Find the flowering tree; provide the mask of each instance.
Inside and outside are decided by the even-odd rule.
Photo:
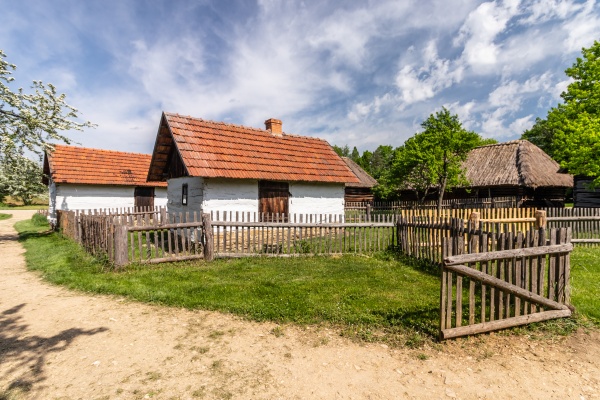
[[[21,150],[7,155],[0,155],[0,203],[5,196],[11,196],[12,198],[21,200],[24,205],[30,205],[35,197],[43,195],[46,189],[42,181],[43,170],[41,164],[24,157]]]
[[[24,157],[22,150],[26,149],[41,156],[45,150],[52,150],[52,141],[57,141],[69,144],[70,140],[61,132],[71,130],[82,130],[87,127],[94,127],[91,122],[77,122],[78,111],[65,102],[66,95],[57,93],[56,88],[51,84],[45,84],[40,81],[33,81],[30,94],[25,92],[20,88],[14,92],[9,86],[14,79],[10,72],[15,70],[16,66],[7,62],[5,53],[0,49],[0,159],[2,163],[0,170],[0,202],[6,193],[19,186],[34,169],[36,163]],[[22,191],[21,199],[29,198]]]

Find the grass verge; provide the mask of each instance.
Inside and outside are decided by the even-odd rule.
[[[105,266],[83,252],[79,246],[55,233],[45,231],[48,225],[29,221],[23,221],[15,224],[26,250],[27,265],[30,269],[40,271],[48,281],[82,291],[124,296],[135,300],[185,308],[212,310],[236,314],[253,320],[303,324],[332,324],[340,327],[343,334],[365,340],[381,340],[412,344],[418,344],[437,335],[437,311],[439,300],[439,281],[435,273],[424,271],[385,254],[374,257],[345,256],[340,258],[322,257],[284,259],[271,258],[219,260],[209,263],[168,263],[152,266],[131,265],[126,271],[118,273],[106,273]]]
[[[86,254],[79,246],[55,233],[49,232],[45,217],[36,215],[32,220],[15,224],[26,250],[27,265],[30,269],[40,271],[48,281],[81,291],[122,296],[139,301],[186,308],[211,310],[232,313],[254,320],[302,324],[331,324],[339,327],[343,335],[366,341],[382,341],[395,345],[417,347],[437,336],[439,297],[439,278],[435,269],[427,269],[406,260],[399,260],[388,254],[379,254],[373,257],[348,256],[281,259],[273,258],[255,258],[186,263],[167,263],[156,266],[133,265],[119,273],[106,273],[106,266]],[[581,326],[600,325],[600,249],[588,248],[576,248],[572,257],[572,284],[573,302],[578,311],[576,318],[551,321],[509,331],[541,336],[569,333]]]
[[[0,213],[0,220],[4,220],[9,219],[12,217],[12,214]]]

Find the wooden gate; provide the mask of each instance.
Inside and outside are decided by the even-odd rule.
[[[274,222],[269,216],[277,215],[282,217],[277,222],[287,222],[289,211],[289,185],[287,182],[265,181],[259,181],[259,214],[260,212],[262,222]]]
[[[154,208],[154,195],[155,197],[154,187],[136,187],[134,190],[134,197],[135,199],[134,206],[139,209],[144,207],[149,208]]]
[[[557,318],[570,316],[573,309],[570,305],[570,253],[572,249],[570,227],[547,230],[543,228],[522,234],[507,233],[497,234],[482,233],[470,235],[465,242],[465,236],[443,238],[444,262],[442,268],[440,304],[440,338],[445,339],[475,334]]]

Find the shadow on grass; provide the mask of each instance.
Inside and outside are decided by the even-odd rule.
[[[27,334],[28,325],[24,323],[21,313],[26,304],[21,304],[0,313],[0,364],[5,378],[11,376],[11,379],[4,388],[0,388],[0,399],[6,399],[18,394],[31,393],[35,391],[35,385],[40,383],[46,379],[44,368],[47,363],[46,359],[49,354],[64,351],[78,336],[90,336],[109,330],[104,327],[88,330],[77,328],[70,328],[46,337]]]
[[[390,327],[399,327],[414,331],[427,336],[435,340],[439,337],[439,307],[430,307],[412,311],[402,310],[401,309],[385,311],[374,311],[373,314],[383,318]]]
[[[13,238],[4,239],[0,237],[0,239],[7,240],[17,240],[17,238],[19,242],[24,242],[30,239],[45,237],[53,233],[54,231],[50,229],[45,231],[40,232],[32,231],[25,231],[20,233]]]

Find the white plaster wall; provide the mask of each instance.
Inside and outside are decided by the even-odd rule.
[[[48,219],[53,222],[56,218],[56,185],[51,178],[49,180],[48,188],[49,192],[49,196]]]
[[[177,215],[180,213],[190,212],[191,216],[194,211],[201,212],[202,203],[203,199],[204,179],[197,177],[181,177],[181,178],[168,179],[167,198],[168,196],[167,207],[169,214],[173,215]],[[183,184],[188,184],[188,200],[187,205],[182,205],[182,188]]]
[[[212,179],[206,178],[204,181],[204,197],[202,207],[204,213],[217,212],[232,212],[234,216],[236,212],[243,213],[251,212],[251,221],[258,212],[258,180],[220,179]]]
[[[167,188],[161,187],[156,187],[155,189],[154,206],[157,207],[166,207],[168,202],[168,192]]]
[[[344,184],[327,184],[309,183],[291,182],[289,185],[291,195],[290,199],[289,210],[290,214],[323,214],[344,215]]]
[[[106,208],[134,207],[134,188],[125,186],[90,185],[56,184],[55,205],[55,210],[82,210]]]

